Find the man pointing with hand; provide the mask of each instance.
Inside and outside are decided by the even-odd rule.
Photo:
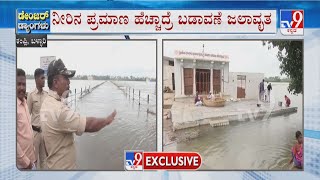
[[[74,141],[74,133],[79,136],[84,132],[96,132],[100,130],[111,123],[116,115],[116,111],[115,110],[108,116],[104,118],[88,117],[82,116],[78,113],[70,109],[62,100],[66,91],[69,91],[70,80],[68,79],[75,75],[75,71],[67,69],[61,59],[50,62],[48,69],[48,83],[49,91],[47,96],[42,105],[40,114],[43,137],[46,155],[45,168],[48,169],[59,169],[63,170],[76,168],[76,151]]]

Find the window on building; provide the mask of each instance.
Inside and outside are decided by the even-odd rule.
[[[169,61],[169,66],[174,66],[174,61]]]

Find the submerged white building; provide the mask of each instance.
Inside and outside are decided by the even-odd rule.
[[[163,57],[163,86],[174,90],[175,98],[183,97],[194,96],[197,92],[202,95],[207,95],[210,91],[217,94],[221,92],[222,94],[227,95],[233,98],[252,99],[257,99],[259,94],[259,84],[264,77],[263,73],[233,72],[229,72],[229,56],[225,55],[217,54],[200,53],[183,51],[175,51],[175,57],[172,58],[168,57]],[[248,66],[245,63],[244,66]]]

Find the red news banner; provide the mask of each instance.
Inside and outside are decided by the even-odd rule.
[[[276,10],[191,10],[187,11],[183,10],[50,10],[50,33],[124,33],[276,33]]]

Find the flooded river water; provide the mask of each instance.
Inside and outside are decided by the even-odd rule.
[[[193,151],[198,152],[201,154],[203,161],[201,169],[260,169],[283,170],[293,169],[289,162],[291,158],[291,148],[296,141],[295,138],[295,132],[298,130],[302,131],[303,117],[303,99],[301,93],[297,96],[293,95],[289,95],[293,107],[298,107],[297,113],[269,118],[269,119],[244,122],[234,122],[227,126],[213,128],[209,126],[204,127],[200,127],[201,136],[189,141],[176,143],[172,144],[167,147],[164,147],[165,151]],[[287,90],[288,83],[273,83],[273,89],[271,97],[272,102],[284,101],[284,96],[289,94]]]
[[[151,112],[156,112],[156,107],[155,82],[140,82],[136,81],[126,82],[122,81],[114,82],[124,87],[128,87],[135,88],[135,97],[140,89],[141,91],[141,105],[139,106],[137,97],[134,101],[131,94],[130,98],[120,89],[111,82],[106,82],[80,100],[77,100],[76,111],[85,116],[102,117],[106,117],[116,108],[117,114],[113,123],[96,133],[85,133],[81,136],[76,136],[75,141],[76,141],[77,161],[78,169],[89,170],[124,170],[124,150],[133,150],[156,151],[156,116],[147,112],[148,108]],[[70,87],[71,90],[77,89],[77,93],[80,92],[79,89],[99,84],[104,81],[71,80]],[[27,91],[32,90],[35,86],[33,80],[27,80]],[[149,93],[149,105],[147,105],[146,98]],[[75,108],[73,103],[70,108]]]
[[[117,110],[117,115],[113,123],[97,133],[88,133],[76,138],[77,144],[77,156],[79,168],[84,169],[117,170],[124,170],[124,150],[133,150],[156,151],[156,116],[147,113],[145,105],[138,106],[137,100],[129,99],[121,90],[110,82],[106,82],[84,98],[79,104],[78,111],[87,116],[105,117],[115,109]],[[150,94],[154,93],[155,84],[153,83],[146,84],[146,82],[127,82],[129,83],[120,82],[124,85],[136,86],[136,89],[149,89]]]

